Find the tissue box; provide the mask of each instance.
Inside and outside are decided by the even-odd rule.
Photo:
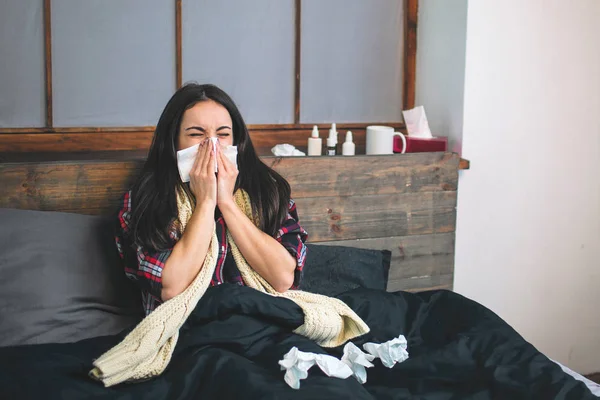
[[[421,138],[416,138],[409,136],[405,136],[407,144],[406,153],[431,152],[443,152],[447,151],[447,147],[448,137]],[[394,153],[401,153],[403,145],[401,138],[397,136],[394,137],[393,149]]]

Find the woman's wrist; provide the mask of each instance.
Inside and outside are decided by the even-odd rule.
[[[202,215],[206,214],[210,214],[210,215],[214,214],[214,211],[216,207],[216,202],[212,200],[207,199],[197,204],[194,210],[194,214]]]
[[[224,213],[231,211],[235,211],[238,207],[235,203],[233,195],[231,196],[224,196],[223,198],[219,199],[218,205],[221,212]]]

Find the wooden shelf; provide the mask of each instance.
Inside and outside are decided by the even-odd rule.
[[[0,163],[28,163],[51,162],[74,161],[129,161],[144,160],[148,154],[145,150],[118,150],[114,151],[100,151],[68,152],[25,152],[21,153],[17,152],[4,153],[0,153]],[[460,158],[458,169],[463,170],[470,169],[470,161],[462,158]],[[278,158],[269,154],[260,154],[261,158]],[[357,155],[353,157],[363,157],[366,155]],[[335,156],[339,158],[344,156]]]

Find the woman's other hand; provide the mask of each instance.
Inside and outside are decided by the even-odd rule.
[[[233,201],[233,193],[238,175],[238,171],[236,167],[223,153],[220,146],[216,145],[217,149],[216,157],[218,166],[217,181],[217,205],[222,205]]]
[[[214,208],[217,203],[217,179],[214,170],[215,155],[212,144],[209,140],[205,140],[200,144],[194,164],[190,172],[190,188],[196,199],[197,205],[202,204]]]

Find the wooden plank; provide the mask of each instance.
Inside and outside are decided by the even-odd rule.
[[[319,244],[327,245],[348,246],[348,247],[379,250],[391,250],[390,274],[389,278],[393,280],[399,280],[424,276],[443,275],[451,274],[453,270],[454,260],[455,236],[454,232],[436,234],[408,236],[396,236],[381,238],[373,238],[353,240],[323,242]]]
[[[44,0],[43,6],[44,6],[43,14],[44,22],[44,48],[45,70],[45,100],[46,122],[46,127],[51,128],[53,125],[53,105],[52,82],[52,52],[51,29],[51,0]]]
[[[175,61],[176,73],[176,89],[179,89],[182,85],[182,0],[175,0],[175,26],[176,48],[176,57]]]
[[[401,290],[411,292],[417,292],[429,290],[437,290],[441,289],[452,290],[453,286],[453,275],[442,275],[440,276],[436,276],[416,278],[408,280],[403,280],[399,281],[393,280],[388,281],[387,291],[392,292]]]
[[[456,213],[456,192],[423,192],[419,193],[342,197],[320,197],[295,199],[300,217],[302,226],[309,232],[309,241],[327,241],[398,236],[419,235],[451,232],[455,231]]]
[[[0,207],[7,208],[77,212],[84,214],[108,214],[114,212],[119,203],[119,199],[133,182],[143,165],[142,161],[136,162],[70,163],[28,164],[10,164],[0,165]]]
[[[12,133],[0,134],[0,153],[13,152],[67,152],[121,150],[148,150],[152,142],[153,128],[149,127],[138,130],[130,129],[124,130],[105,130],[98,128],[92,128],[80,129],[81,132],[72,130],[65,133],[45,133],[40,132],[24,133]],[[307,141],[310,134],[310,129],[294,130],[285,129],[280,131],[272,130],[250,130],[250,136],[258,155],[271,155],[271,148],[277,144],[284,143],[292,144],[302,151],[306,152]],[[365,154],[365,128],[353,129],[356,154]],[[324,129],[322,134],[326,135]],[[342,128],[338,128],[341,133]],[[340,136],[345,135],[345,131]]]
[[[294,99],[294,121],[297,125],[300,121],[300,90],[301,56],[301,0],[295,0],[295,54],[294,56],[295,68]]]
[[[131,126],[127,127],[52,127],[40,128],[42,127],[34,128],[0,128],[0,135],[11,134],[18,135],[21,134],[49,134],[53,133],[57,134],[78,133],[118,133],[141,132],[154,132],[155,128],[154,126]]]
[[[412,109],[415,105],[416,81],[416,68],[417,46],[418,3],[418,0],[405,0],[404,40],[405,52],[404,50],[403,88],[403,109]]]
[[[454,265],[454,249],[455,245],[454,232],[450,233],[427,235],[380,238],[325,242],[319,243],[325,245],[333,245],[380,250],[390,250],[392,253],[391,257],[389,279],[393,283],[387,287],[395,290],[404,289],[423,289],[438,285],[441,281],[440,276],[446,277],[453,275]]]
[[[33,153],[29,152],[15,153],[0,153],[0,163],[26,163],[53,162],[76,161],[120,161],[145,160],[147,156],[147,150],[127,150],[123,151],[119,150],[113,151],[98,151],[76,152],[41,152]]]
[[[419,153],[393,156],[374,156],[302,158],[262,158],[268,165],[273,164],[275,169],[283,173],[300,167],[309,170],[324,171],[325,186],[302,175],[290,175],[288,179],[304,219],[310,218],[314,235],[331,240],[359,238],[359,229],[366,229],[377,223],[367,218],[389,218],[393,221],[399,219],[405,222],[397,227],[413,234],[448,231],[454,226],[457,175],[440,166],[439,171],[431,171],[426,165],[437,167],[442,161],[456,166],[458,156],[450,153]],[[70,210],[79,207],[110,211],[110,204],[117,200],[107,197],[115,194],[117,198],[124,192],[143,164],[143,158],[130,161],[95,161],[0,164],[0,207],[51,210]],[[408,174],[413,182],[412,186],[393,184],[393,179],[406,179],[399,171]],[[358,165],[352,175],[347,175],[344,169],[352,165]],[[371,212],[363,215],[363,220],[357,219],[362,207]],[[380,236],[392,236],[403,235],[394,230]],[[329,187],[329,182],[346,182]],[[113,191],[104,192],[98,189],[108,187]],[[81,190],[85,185],[90,186],[94,190]],[[436,205],[435,215],[431,206],[433,201]],[[80,203],[73,203],[73,197],[77,197]],[[373,171],[388,171],[388,175]],[[351,234],[347,237],[343,235],[346,230]],[[362,162],[370,168],[360,167]],[[335,173],[345,178],[337,179]],[[379,173],[380,179],[372,179]],[[454,175],[455,181],[447,180]],[[439,173],[440,181],[436,182]],[[388,183],[381,185],[379,181]]]
[[[600,372],[598,372],[584,376],[588,379],[596,383],[600,384]]]
[[[152,140],[153,132],[149,131],[140,131],[138,132],[118,132],[78,133],[57,134],[53,133],[41,134],[34,133],[28,134],[0,134],[0,153],[17,152],[70,152],[97,151],[116,150],[120,151],[133,150],[148,150]]]
[[[156,126],[125,126],[123,127],[49,127],[0,128],[0,134],[47,133],[86,133],[109,132],[133,132],[146,131],[153,132]],[[269,130],[273,131],[296,130],[312,130],[313,126],[317,125],[320,130],[327,130],[331,127],[329,123],[320,123],[316,124],[302,123],[297,124],[248,124],[247,127],[250,131],[257,130]],[[364,129],[370,125],[383,125],[393,127],[404,132],[406,131],[404,123],[400,122],[372,122],[368,123],[343,123],[337,124],[338,130]]]
[[[274,145],[284,143],[290,144],[296,147],[299,151],[307,152],[307,142],[312,130],[312,126],[301,129],[287,129],[278,131],[257,129],[250,130],[250,135],[254,146],[259,155],[272,155],[271,149]],[[351,130],[353,133],[353,138],[356,148],[356,155],[364,155],[366,151],[366,123],[361,125],[349,126],[337,125],[338,135],[338,142],[342,143],[345,137],[346,131]],[[323,144],[322,154],[325,154],[327,133],[330,125],[319,126],[318,124]]]
[[[459,169],[462,170],[466,170],[470,169],[470,161],[465,159],[461,158],[459,162]]]
[[[452,289],[453,255],[456,212],[456,190],[428,190],[407,191],[399,184],[397,191],[382,188],[383,194],[366,194],[360,187],[378,179],[365,180],[363,176],[372,176],[371,171],[394,170],[390,165],[397,164],[408,166],[411,162],[420,171],[420,166],[451,159],[457,169],[458,156],[454,154],[422,154],[395,156],[357,156],[356,162],[371,162],[371,169],[357,169],[352,176],[364,183],[356,185],[356,194],[325,196],[304,187],[312,185],[300,176],[290,179],[291,186],[299,192],[316,193],[314,197],[296,198],[302,225],[309,231],[309,243],[348,245],[354,247],[390,249],[392,253],[390,276],[388,290],[409,290],[414,291],[438,288]],[[132,161],[94,161],[0,164],[0,207],[48,210],[89,214],[113,214],[118,208],[121,197],[134,180],[143,166],[144,159]],[[330,165],[347,162],[344,157],[318,158],[282,158],[274,167],[281,171],[303,160],[305,167],[336,171]],[[266,158],[266,163],[273,163],[277,158]],[[430,171],[423,174],[436,175]]]
[[[148,150],[153,137],[154,127],[119,127],[103,128],[93,127],[73,128],[12,128],[0,129],[0,153],[11,152],[68,152],[126,150]],[[312,129],[312,125],[300,124],[298,128],[292,128],[288,125],[282,125],[281,129],[274,125],[249,125],[250,136],[259,155],[271,155],[271,149],[274,145],[282,143],[289,143],[306,152],[307,140]],[[364,124],[342,124],[337,126],[341,136],[337,140],[342,140],[347,129],[353,131],[357,154],[365,154],[365,127],[372,124]],[[329,124],[319,124],[322,138],[326,135]],[[386,124],[400,129],[403,124]]]
[[[414,153],[410,154],[384,156],[324,157],[318,163],[308,162],[305,157],[282,158],[262,158],[265,163],[275,169],[290,182],[296,183],[292,188],[294,198],[329,196],[345,196],[433,191],[453,191],[457,190],[458,164],[458,156],[450,153]]]
[[[331,126],[331,123],[297,123],[293,124],[249,124],[248,127],[249,131],[256,130],[274,130],[278,131],[287,130],[306,130],[311,131],[314,125],[318,126],[319,130],[326,134]],[[349,122],[345,123],[338,123],[337,126],[338,131],[358,129],[364,129],[370,125],[381,125],[393,127],[398,130],[405,132],[406,130],[405,124],[402,122]]]

